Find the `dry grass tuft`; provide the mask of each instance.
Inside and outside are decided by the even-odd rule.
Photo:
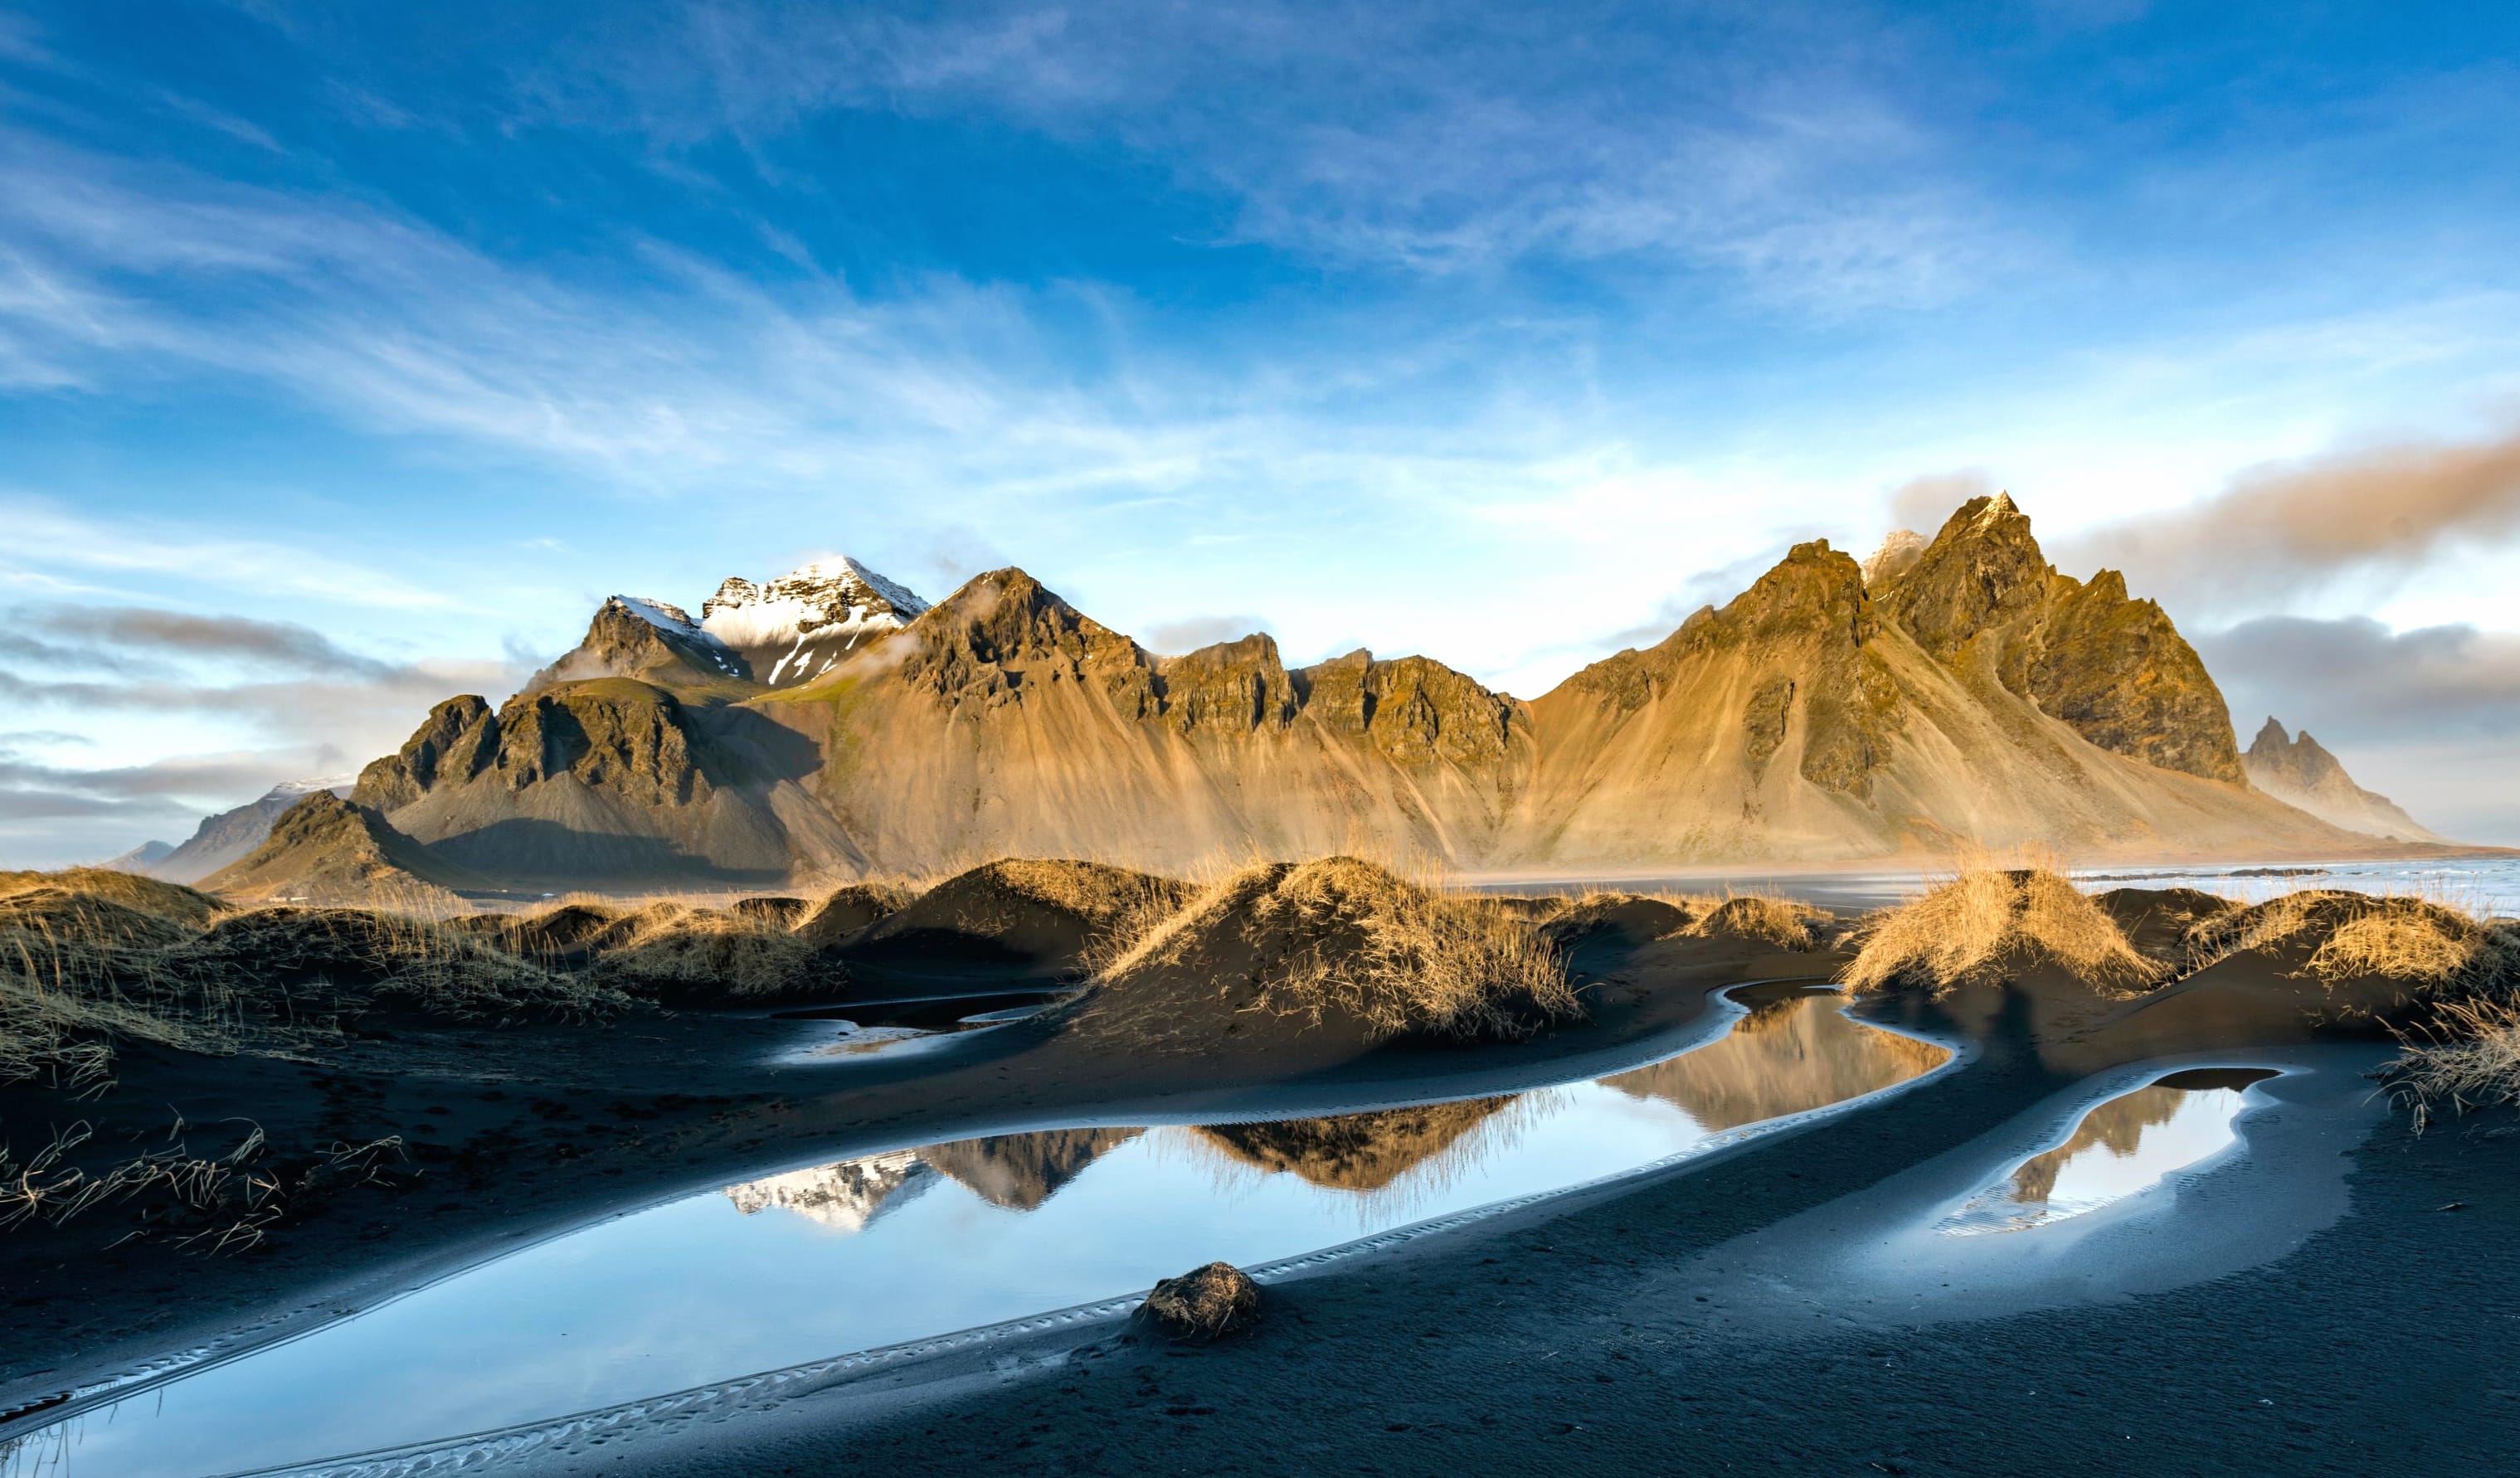
[[[1715,904],[1713,899],[1663,891],[1642,892],[1597,889],[1538,901],[1539,909],[1513,900],[1498,900],[1508,911],[1530,918],[1551,938],[1563,946],[1579,942],[1609,923],[1613,917],[1627,911],[1634,919],[1639,904],[1659,904],[1668,910],[1660,938],[1681,931]]]
[[[1854,992],[1877,990],[1903,980],[1921,980],[1938,992],[1997,974],[2011,963],[2033,961],[2056,964],[2086,983],[2105,990],[2133,992],[2163,979],[2169,967],[2138,952],[2112,918],[2051,865],[2005,869],[1979,862],[1908,903],[1873,915],[1866,923],[1858,956],[1840,974],[1841,982]]]
[[[50,890],[113,904],[192,929],[202,928],[227,908],[217,897],[185,886],[113,870],[82,867],[49,873],[0,872],[0,901],[32,892]]]
[[[2189,930],[2191,968],[2201,968],[2242,953],[2308,950],[2300,971],[2332,982],[2357,977],[2375,977],[2444,987],[2490,985],[2520,968],[2520,940],[2451,902],[2416,896],[2373,896],[2337,890],[2301,890],[2203,919]]]
[[[813,977],[813,946],[770,916],[693,908],[679,903],[656,903],[624,918],[621,936],[603,949],[593,973],[634,995],[690,1004],[771,999],[802,989]]]
[[[1740,937],[1766,941],[1791,951],[1809,952],[1819,945],[1813,927],[1829,918],[1822,911],[1806,904],[1765,894],[1732,895],[1705,910],[1682,932],[1694,937]]]
[[[128,874],[77,869],[72,882],[24,883],[25,874],[11,874],[12,890],[0,897],[0,1083],[33,1081],[80,1095],[110,1086],[113,1040],[135,1040],[202,1053],[228,1050],[231,1004],[219,989],[182,980],[162,964],[167,952],[193,938],[193,928],[166,916],[192,914],[191,909],[137,908],[122,899],[159,906],[165,901],[119,884]],[[93,895],[80,890],[87,873],[107,881],[113,896]]]
[[[397,1185],[401,1180],[386,1161],[402,1159],[402,1140],[392,1137],[358,1144],[337,1142],[322,1153],[289,1158],[274,1156],[260,1127],[249,1124],[234,1148],[214,1156],[194,1155],[180,1138],[189,1128],[178,1118],[167,1147],[105,1166],[92,1174],[71,1158],[93,1135],[84,1121],[58,1133],[49,1145],[22,1165],[0,1144],[0,1231],[34,1222],[59,1226],[101,1206],[137,1202],[137,1228],[124,1237],[175,1232],[174,1246],[213,1256],[251,1250],[274,1226],[304,1217],[345,1189],[362,1185]]]
[[[2414,1128],[2420,1133],[2444,1104],[2455,1113],[2496,1105],[2520,1104],[2520,1004],[2507,997],[2442,1002],[2432,1021],[2406,1037],[2403,1053],[2384,1066],[2382,1074],[2394,1099],[2410,1111]]]

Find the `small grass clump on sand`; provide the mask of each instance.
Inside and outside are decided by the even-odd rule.
[[[2381,1076],[2395,1099],[2409,1110],[2416,1130],[2424,1129],[2443,1104],[2457,1113],[2496,1105],[2520,1104],[2520,1003],[2502,996],[2441,1003],[2432,1021],[2408,1038],[2403,1053],[2384,1066]]]
[[[1739,937],[1769,942],[1790,951],[1807,952],[1819,947],[1814,926],[1825,923],[1829,916],[1809,905],[1766,894],[1743,894],[1731,896],[1705,910],[1682,932],[1694,937]]]
[[[813,947],[771,916],[696,908],[665,901],[650,905],[624,918],[622,935],[601,951],[593,976],[636,996],[692,1005],[773,999],[802,989],[815,978]]]
[[[2114,919],[2052,866],[2009,869],[1983,864],[1970,866],[1914,900],[1874,915],[1864,924],[1858,956],[1840,974],[1841,983],[1859,994],[1910,979],[1926,983],[1938,992],[1995,975],[2010,964],[2036,962],[2057,965],[2087,984],[2108,991],[2134,992],[2165,978],[2167,966],[2136,950]]]
[[[1253,1008],[1318,1024],[1333,1014],[1357,1023],[1370,1043],[1406,1035],[1512,1039],[1531,1035],[1552,1020],[1583,1015],[1557,946],[1537,927],[1497,901],[1403,878],[1383,868],[1349,857],[1301,864],[1261,864],[1227,876],[1145,933],[1099,973],[1098,984],[1120,987],[1169,971],[1198,976],[1246,973],[1257,989]]]

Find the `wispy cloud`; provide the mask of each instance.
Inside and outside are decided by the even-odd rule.
[[[761,157],[780,136],[822,114],[850,111],[984,113],[1061,138],[1115,140],[1236,203],[1230,238],[1263,242],[1318,256],[1443,272],[1483,269],[1524,258],[1623,259],[1729,276],[1760,298],[1829,314],[1944,302],[2027,257],[2026,235],[1968,180],[1963,152],[1897,97],[1911,52],[1901,35],[1843,11],[1684,9],[1642,16],[1483,13],[1417,3],[1358,9],[1282,1],[1231,7],[987,5],[927,18],[778,5],[694,4],[659,27],[611,27],[522,83],[518,105],[535,120],[634,130],[672,150],[736,137]]]
[[[2421,442],[2363,448],[2247,470],[2215,497],[2092,531],[2067,546],[2072,559],[2123,568],[2148,588],[2178,592],[2191,607],[2228,610],[2302,592],[2351,574],[2404,575],[2451,545],[2500,543],[2520,534],[2520,430],[2465,442]]]
[[[0,631],[0,655],[12,653],[52,666],[84,666],[121,673],[162,668],[167,657],[227,659],[323,677],[382,680],[397,676],[400,666],[345,649],[319,632],[302,625],[228,615],[204,615],[144,607],[74,605],[16,608]],[[59,647],[24,635],[31,630],[75,638],[81,645]]]
[[[11,536],[0,548],[0,585],[107,594],[135,576],[173,576],[261,597],[309,597],[352,606],[405,610],[447,605],[451,598],[368,564],[341,560],[309,548],[232,538],[166,520],[100,519],[68,512],[48,499],[0,493],[0,522]],[[84,572],[86,581],[64,576],[69,571]]]

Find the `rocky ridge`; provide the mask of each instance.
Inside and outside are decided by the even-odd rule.
[[[353,797],[448,861],[529,885],[903,871],[990,856],[1096,857],[1154,870],[1189,868],[1219,854],[1362,852],[1484,870],[1602,872],[1742,859],[1804,863],[1943,852],[1963,837],[1997,847],[2037,842],[2088,855],[2336,855],[2355,838],[2248,785],[2219,690],[2166,614],[2106,570],[2084,582],[2050,567],[2008,496],[1967,502],[1929,540],[1895,540],[1867,569],[1822,540],[1799,545],[1726,606],[1700,609],[1661,643],[1598,662],[1528,703],[1422,655],[1384,660],[1366,650],[1292,668],[1266,633],[1165,657],[1086,615],[1021,569],[992,570],[881,634],[854,613],[858,640],[799,681],[760,682],[755,658],[655,603],[607,602],[580,648],[497,710],[477,696],[442,703],[398,753],[370,766]],[[704,608],[704,623],[762,604],[737,588]],[[877,589],[895,619],[918,598]]]

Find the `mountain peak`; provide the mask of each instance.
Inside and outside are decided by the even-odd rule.
[[[2388,798],[2356,784],[2339,760],[2305,730],[2288,739],[2280,722],[2271,715],[2242,758],[2248,781],[2265,792],[2346,829],[2402,841],[2429,841],[2441,839]]]
[[[757,679],[772,687],[796,686],[828,672],[842,656],[907,626],[929,608],[929,602],[846,555],[821,558],[760,585],[741,576],[727,578],[703,605],[700,625],[710,637],[742,653]]]
[[[614,595],[600,606],[581,645],[533,676],[522,692],[531,693],[562,683],[616,676],[664,681],[708,681],[750,676],[735,651],[693,620],[686,610],[669,603],[649,598]]]
[[[1900,528],[1888,533],[1872,555],[1863,561],[1861,568],[1864,581],[1868,591],[1878,596],[1916,565],[1928,545],[1923,535],[1912,529]]]
[[[1886,598],[1898,622],[1931,654],[1947,661],[1981,632],[2023,614],[2045,596],[2049,569],[2024,516],[2005,494],[1971,499],[1957,509]]]

